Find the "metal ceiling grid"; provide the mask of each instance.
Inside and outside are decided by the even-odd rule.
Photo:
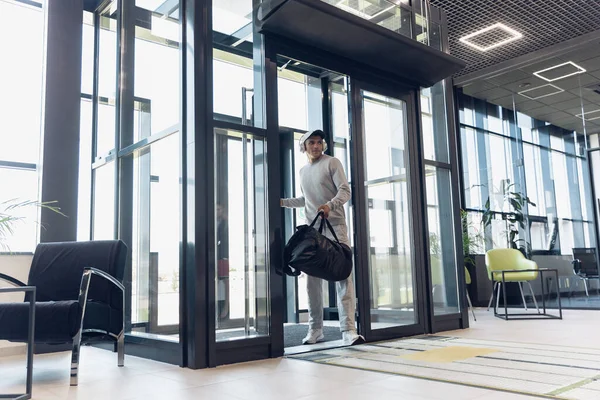
[[[600,0],[430,0],[431,4],[442,9],[447,13],[449,28],[449,42],[451,54],[467,62],[467,66],[455,76],[465,75],[513,58],[527,54],[600,29]],[[522,38],[484,52],[474,49],[459,41],[459,38],[495,24],[501,23],[523,34]]]

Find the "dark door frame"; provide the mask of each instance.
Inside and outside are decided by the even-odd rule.
[[[413,252],[414,274],[413,283],[414,287],[417,322],[412,325],[373,330],[365,322],[370,310],[369,272],[368,267],[357,268],[356,282],[359,314],[359,329],[369,341],[381,340],[430,332],[433,318],[429,305],[430,282],[426,242],[427,230],[424,209],[423,162],[420,148],[419,89],[408,86],[395,77],[366,70],[359,64],[333,56],[297,42],[268,35],[265,39],[266,81],[267,93],[277,94],[277,56],[280,55],[328,69],[348,76],[350,80],[349,107],[349,118],[351,137],[350,149],[352,156],[353,195],[355,234],[355,249],[368,249],[368,234],[366,224],[366,199],[363,188],[357,182],[364,182],[364,158],[359,154],[363,148],[361,139],[362,121],[361,108],[355,107],[363,101],[359,98],[362,88],[377,93],[404,100],[407,105],[407,118],[410,180],[411,184],[412,224],[415,239]],[[271,286],[272,294],[272,349],[283,349],[282,327],[285,313],[285,302],[275,300],[283,297],[284,282],[281,277],[272,274]],[[278,148],[280,144],[278,117],[278,96],[274,95],[267,100],[267,116],[268,146]],[[271,208],[270,217],[278,216],[276,223],[270,226],[270,236],[273,237],[283,231],[283,213],[274,212]],[[279,179],[274,188],[270,179],[270,205],[274,204],[281,194]],[[357,250],[355,255],[358,264],[368,266],[368,254]],[[282,172],[285,166],[281,165],[279,155],[275,155],[269,154],[269,165],[279,165]],[[280,250],[271,247],[273,262],[282,262]],[[271,356],[276,356],[282,353],[272,351]],[[276,333],[281,329],[281,335]]]
[[[422,159],[419,145],[420,139],[418,117],[418,89],[408,90],[391,82],[385,86],[361,81],[350,77],[350,108],[352,115],[352,135],[351,150],[352,154],[353,194],[356,235],[355,257],[357,269],[357,291],[359,300],[360,330],[368,342],[426,333],[430,325],[430,316],[426,313],[428,278],[424,271],[428,271],[425,243],[423,239],[426,235],[426,228],[423,210],[424,191],[421,183]],[[406,142],[408,157],[409,183],[411,211],[411,227],[414,238],[412,255],[413,275],[413,297],[415,304],[416,320],[415,324],[379,329],[371,329],[371,288],[369,262],[370,264],[370,250],[368,226],[368,206],[367,201],[364,152],[365,138],[363,104],[363,90],[404,101],[406,105],[406,121],[407,135]]]

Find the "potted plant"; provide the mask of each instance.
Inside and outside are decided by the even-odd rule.
[[[482,224],[484,228],[488,228],[497,215],[501,215],[506,224],[505,233],[507,240],[507,247],[520,250],[529,259],[531,252],[531,244],[525,239],[519,238],[519,229],[525,230],[528,222],[524,209],[528,206],[537,206],[529,198],[519,193],[514,191],[514,184],[509,183],[509,181],[503,181],[501,189],[498,194],[501,195],[501,210],[508,206],[510,211],[506,212],[492,211],[489,196],[484,207],[484,212],[482,218]]]
[[[25,221],[24,216],[19,216],[17,210],[28,207],[38,207],[48,209],[61,215],[66,217],[66,215],[61,212],[57,204],[57,201],[41,202],[28,200],[12,199],[0,202],[0,250],[7,251],[11,251],[7,243],[8,238],[14,234],[14,230],[16,225]]]

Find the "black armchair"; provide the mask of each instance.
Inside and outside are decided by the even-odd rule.
[[[78,371],[81,341],[91,336],[105,336],[117,341],[118,366],[124,366],[124,287],[122,283],[128,249],[123,241],[102,241],[49,243],[39,244],[36,249],[29,274],[27,286],[35,286],[37,293],[37,301],[35,307],[35,343],[56,344],[73,343],[70,384],[75,387],[78,383]],[[0,340],[7,340],[15,342],[27,342],[28,312],[27,296],[24,303],[0,303]],[[0,273],[0,278],[17,286],[26,286],[22,281]],[[90,284],[93,275],[103,279],[96,279]]]
[[[598,268],[598,263],[596,255],[596,248],[573,248],[573,260],[572,262],[574,274],[583,279],[586,295],[589,296],[587,284],[587,279],[600,279],[600,276]]]

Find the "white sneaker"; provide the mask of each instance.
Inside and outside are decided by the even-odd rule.
[[[303,344],[314,344],[316,343],[324,340],[324,336],[323,331],[322,329],[310,329],[307,335],[302,341]]]
[[[342,340],[344,345],[348,346],[365,343],[365,338],[360,335],[357,334],[356,330],[348,330],[350,331],[346,331],[342,332]]]

